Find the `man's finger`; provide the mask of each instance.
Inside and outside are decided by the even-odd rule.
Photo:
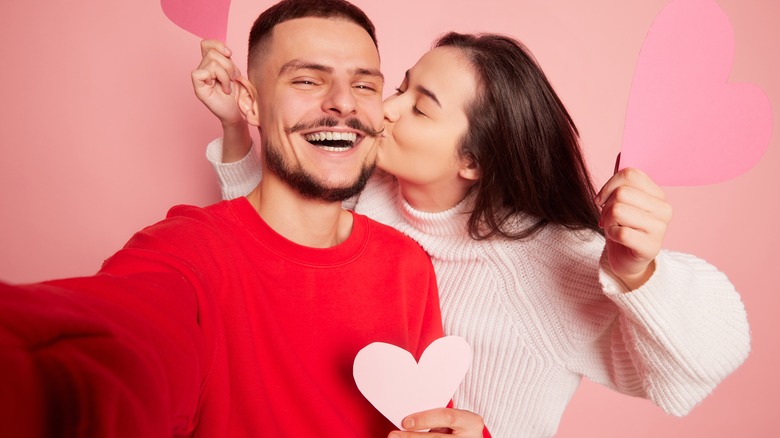
[[[470,436],[481,436],[484,427],[484,423],[481,416],[469,411],[446,408],[438,408],[410,415],[403,420],[402,425],[406,430],[422,430],[444,428],[451,429],[453,435]]]

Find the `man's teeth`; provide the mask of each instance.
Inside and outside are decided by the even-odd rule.
[[[306,135],[305,139],[310,142],[313,142],[329,140],[339,140],[348,141],[354,143],[357,139],[357,133],[339,132],[332,132],[328,131],[326,132],[319,132]]]

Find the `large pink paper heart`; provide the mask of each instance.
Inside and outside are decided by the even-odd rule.
[[[401,422],[408,415],[430,409],[444,407],[448,404],[465,375],[470,365],[472,354],[469,346],[464,339],[454,336],[447,336],[432,342],[424,352],[418,364],[409,352],[391,344],[376,342],[364,347],[356,356],[353,366],[353,373],[357,386],[366,398],[387,418],[402,431]]]
[[[222,41],[226,40],[230,0],[161,0],[161,6],[166,16],[179,27],[203,39],[217,39]]]
[[[763,155],[770,141],[772,120],[770,103],[766,95],[755,85],[743,83],[727,83],[734,55],[734,39],[728,16],[711,0],[674,0],[666,6],[654,22],[641,49],[635,71],[628,105],[619,168],[637,167],[649,174],[659,185],[697,185],[721,182],[742,174],[755,165]]]

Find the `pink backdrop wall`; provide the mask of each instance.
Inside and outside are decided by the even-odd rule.
[[[220,128],[193,96],[188,76],[199,60],[198,38],[179,29],[164,17],[158,1],[31,0],[7,3],[0,17],[0,54],[4,61],[0,74],[0,279],[18,282],[90,274],[136,230],[163,217],[168,207],[177,203],[205,205],[219,200],[214,175],[203,157],[205,142],[218,134]],[[780,60],[776,46],[780,40],[780,2],[773,0],[717,0],[735,27],[736,53],[731,81],[750,81],[763,88],[773,103],[775,131],[766,155],[751,171],[733,180],[711,186],[666,189],[676,213],[665,246],[696,254],[719,266],[737,286],[746,304],[753,334],[753,350],[746,363],[689,416],[681,419],[667,416],[646,401],[618,395],[586,381],[563,417],[559,437],[601,437],[780,436],[777,398],[780,393],[780,352],[774,339],[780,331],[780,291],[774,279],[780,236],[777,224],[780,181]],[[597,184],[609,178],[620,145],[622,125],[634,64],[646,32],[667,1],[577,0],[478,0],[400,0],[391,2],[356,0],[376,22],[389,91],[438,34],[444,30],[505,32],[523,40],[537,57],[577,122]],[[271,1],[234,0],[229,19],[228,43],[243,56],[246,30],[258,12]]]

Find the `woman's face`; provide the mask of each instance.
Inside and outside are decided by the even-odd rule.
[[[396,93],[385,100],[384,105],[386,127],[378,151],[378,167],[396,176],[402,188],[410,188],[424,198],[434,196],[440,201],[452,204],[451,197],[456,203],[462,199],[475,176],[469,176],[477,171],[469,167],[469,161],[459,156],[457,148],[468,127],[466,108],[476,93],[477,83],[471,67],[460,49],[449,47],[439,47],[428,52],[407,73]],[[407,200],[417,207],[409,196],[405,193]]]

